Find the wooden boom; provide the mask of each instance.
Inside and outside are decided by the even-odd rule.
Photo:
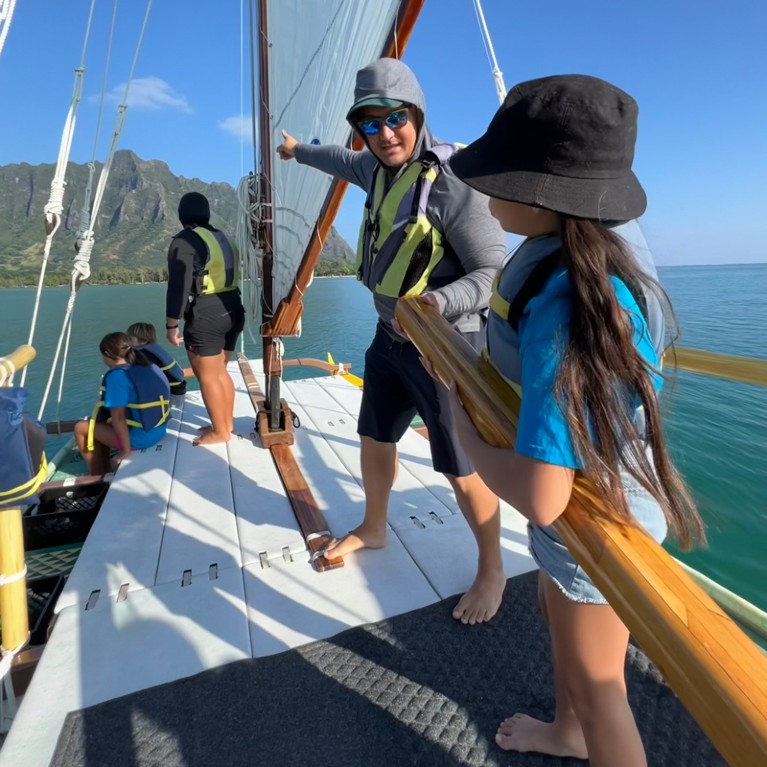
[[[755,385],[767,386],[767,360],[744,357],[689,348],[676,347],[670,355],[670,359],[664,361],[681,370],[734,380]]]
[[[0,357],[0,386],[8,385],[15,372],[21,369],[30,363],[36,357],[36,351],[31,345],[21,345],[14,350],[11,354],[6,357]]]
[[[577,475],[570,504],[553,526],[578,562],[582,565],[647,654],[657,664],[669,684],[730,765],[744,767],[767,764],[767,657],[684,571],[663,548],[638,527],[615,520],[584,476]],[[521,399],[489,364],[430,306],[412,299],[399,301],[395,317],[445,385],[455,381],[464,406],[485,440],[496,447],[514,448]]]

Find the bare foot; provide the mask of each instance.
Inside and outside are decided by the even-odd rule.
[[[563,757],[588,758],[586,745],[582,730],[576,725],[575,729],[571,727],[566,730],[556,723],[547,723],[523,714],[518,713],[504,720],[500,725],[495,738],[497,744],[501,749],[522,752],[538,752]]]
[[[343,557],[355,551],[365,548],[383,548],[386,544],[386,530],[381,531],[375,530],[371,527],[366,527],[364,523],[351,531],[345,536],[339,539],[335,539],[325,548],[325,557],[330,558]]]
[[[195,446],[228,442],[231,438],[231,434],[229,432],[221,433],[216,432],[211,429],[211,430],[202,433],[193,440],[193,445]]]
[[[208,424],[200,427],[196,430],[201,434],[203,434],[214,431],[212,425]],[[233,433],[234,431],[232,424],[228,430]]]
[[[465,592],[452,612],[452,617],[466,624],[472,625],[489,621],[496,615],[501,603],[506,584],[506,578],[502,569],[486,573],[478,573],[470,588]]]

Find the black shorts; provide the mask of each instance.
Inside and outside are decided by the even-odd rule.
[[[185,345],[188,352],[201,356],[215,356],[224,351],[231,352],[235,349],[237,340],[244,327],[244,309],[241,302],[239,291],[228,291],[224,293],[198,296],[184,314],[185,323],[183,334]]]
[[[475,472],[460,445],[449,405],[447,388],[432,379],[420,362],[420,353],[412,343],[395,341],[379,323],[375,336],[365,355],[363,394],[358,423],[358,433],[383,443],[395,443],[400,440],[417,413],[427,426],[434,470],[455,476],[467,476]],[[476,350],[484,343],[484,331],[462,334]]]

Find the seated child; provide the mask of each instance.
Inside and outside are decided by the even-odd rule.
[[[170,415],[170,388],[167,380],[158,367],[150,363],[134,350],[126,333],[116,332],[105,335],[99,346],[104,363],[109,369],[103,376],[101,386],[101,399],[97,404],[90,419],[78,422],[75,427],[75,439],[91,474],[104,474],[110,470],[110,448],[119,450],[118,461],[130,455],[131,449],[143,449],[153,446],[165,436],[167,421]]]
[[[158,344],[155,327],[151,323],[137,322],[128,327],[127,334],[132,340],[134,347],[144,355],[148,361],[158,366],[166,376],[170,385],[172,395],[185,395],[187,387],[185,378],[194,374],[190,369],[183,369],[177,361],[173,359],[169,352]]]

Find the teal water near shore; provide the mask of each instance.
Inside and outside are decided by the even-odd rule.
[[[681,555],[685,561],[767,611],[767,426],[767,388],[679,372],[666,388],[667,431],[676,462],[691,486],[709,529],[709,549]],[[660,269],[661,279],[674,304],[682,334],[680,345],[767,359],[767,264]],[[97,344],[106,332],[125,329],[133,321],[147,321],[164,328],[164,285],[86,286],[78,297],[60,416],[65,419],[87,415],[97,393],[102,367]],[[285,339],[285,357],[314,357],[324,359],[329,351],[336,361],[351,362],[353,371],[362,376],[365,352],[376,324],[370,296],[354,279],[317,279],[306,294],[302,337]],[[35,345],[39,352],[28,373],[29,409],[35,416],[53,356],[68,296],[68,288],[54,288],[44,291]],[[0,291],[1,352],[6,353],[27,340],[34,298],[34,289],[7,289]],[[43,419],[55,419],[58,379],[55,383]],[[243,351],[252,357],[260,353],[260,345],[246,334]],[[286,379],[316,374],[306,368],[286,368]],[[184,364],[185,352],[176,349],[175,356]]]

